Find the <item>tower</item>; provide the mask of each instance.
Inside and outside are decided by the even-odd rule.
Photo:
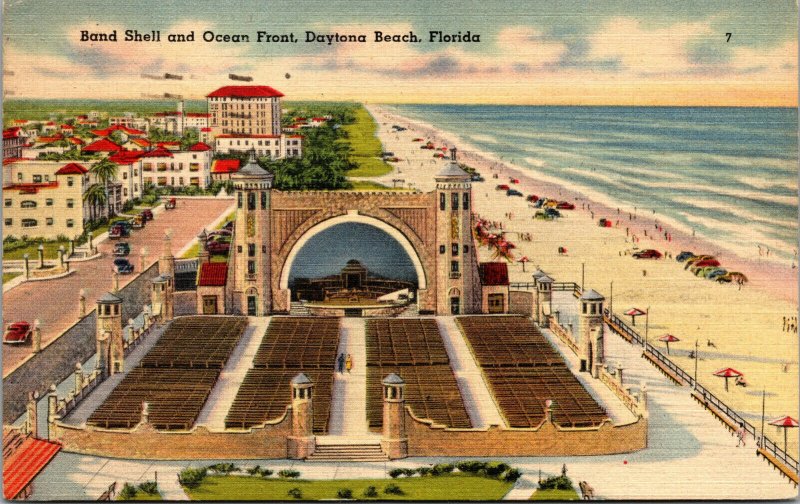
[[[456,315],[480,311],[480,304],[476,255],[473,246],[471,219],[471,206],[472,200],[470,175],[458,166],[456,159],[456,149],[452,148],[450,163],[435,176],[436,186],[436,287],[437,292],[436,313]]]
[[[173,277],[168,275],[162,274],[152,280],[151,299],[153,310],[153,315],[161,315],[163,321],[173,320],[174,312],[173,293],[174,289],[173,284]]]
[[[111,293],[106,293],[97,300],[96,340],[97,356],[96,368],[108,376],[124,371],[124,356],[122,322],[122,299]]]
[[[580,313],[579,320],[580,328],[579,332],[580,336],[579,346],[581,354],[581,371],[591,372],[596,378],[598,374],[598,367],[604,363],[603,307],[604,297],[596,291],[589,289],[580,298]]]
[[[382,382],[383,386],[383,430],[381,442],[382,448],[390,459],[404,458],[408,456],[408,440],[405,427],[405,400],[404,393],[405,381],[399,376],[391,372]]]
[[[234,275],[233,290],[233,313],[246,313],[250,316],[263,316],[270,313],[272,305],[270,251],[270,203],[273,175],[259,166],[255,157],[255,151],[251,151],[248,163],[238,172],[232,176],[237,203],[232,255]]]
[[[541,324],[539,306],[540,302],[539,298],[538,281],[540,277],[547,276],[546,273],[537,267],[537,269],[532,275],[534,282],[534,298],[533,311],[533,318],[536,324]]]
[[[210,253],[209,253],[207,244],[208,240],[208,237],[205,227],[197,237],[199,246],[198,259],[198,264],[209,262],[210,258]]]
[[[549,322],[548,317],[552,312],[552,289],[553,279],[546,274],[542,274],[536,279],[537,293],[537,312],[539,325],[543,327],[549,327]]]
[[[300,373],[291,380],[292,398],[292,431],[288,439],[288,459],[305,459],[313,453],[315,448],[315,438],[313,432],[313,383],[305,374]]]

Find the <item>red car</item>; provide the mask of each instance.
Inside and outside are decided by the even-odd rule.
[[[505,184],[501,184],[496,186],[496,190],[502,190],[506,191],[510,189],[509,185]]]
[[[209,241],[207,244],[207,249],[210,254],[215,255],[221,255],[228,254],[230,247],[230,243],[222,241]]]
[[[145,222],[153,220],[154,216],[152,211],[148,209],[147,209],[140,211],[140,215]]]
[[[4,334],[3,343],[14,344],[23,344],[27,343],[32,333],[31,326],[28,322],[20,321],[9,325]]]
[[[519,184],[520,182],[520,180],[516,178],[510,178],[510,182],[514,184]]]
[[[717,267],[721,264],[718,260],[714,259],[708,259],[704,260],[698,261],[692,264],[693,269],[694,268],[713,267]]]
[[[564,201],[557,203],[556,209],[560,209],[569,210],[573,210],[575,209],[575,205],[571,203]]]
[[[528,195],[526,199],[529,202],[535,202],[539,200],[539,197],[536,195]]]
[[[659,251],[652,249],[647,249],[642,251],[634,253],[632,257],[639,259],[659,259],[663,256]]]

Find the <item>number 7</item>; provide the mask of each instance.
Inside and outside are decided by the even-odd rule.
[[[729,32],[725,34],[727,38],[726,42],[729,42],[731,38],[732,34],[732,33]]]

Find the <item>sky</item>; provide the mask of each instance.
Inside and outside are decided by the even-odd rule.
[[[13,98],[137,98],[168,93],[199,99],[222,85],[237,84],[227,78],[229,73],[254,77],[253,83],[274,86],[292,100],[351,100],[376,103],[480,103],[493,104],[797,106],[797,0],[670,2],[636,1],[519,0],[359,1],[323,0],[262,1],[180,0],[5,0],[3,21],[4,93]],[[367,43],[306,43],[306,31],[322,34],[367,34]],[[480,43],[430,43],[430,30],[480,34]],[[124,30],[161,31],[161,43],[123,42]],[[416,33],[421,42],[376,43],[375,30],[395,34]],[[250,35],[248,43],[203,42],[202,33]],[[108,33],[117,29],[119,42],[80,42],[81,31]],[[294,33],[298,43],[258,43],[256,31],[274,34]],[[195,42],[167,43],[166,34],[195,32]],[[183,80],[155,80],[141,75],[182,74]]]

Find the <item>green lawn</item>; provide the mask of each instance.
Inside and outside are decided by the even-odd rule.
[[[337,499],[337,492],[341,489],[351,489],[354,499],[365,500],[429,500],[433,501],[462,500],[492,501],[501,499],[512,487],[514,483],[468,475],[455,474],[446,476],[367,480],[296,480],[275,478],[265,479],[243,476],[208,476],[198,489],[185,489],[191,500],[233,500],[237,501],[260,500],[290,500],[287,492],[294,488],[300,489],[304,500]],[[383,489],[390,484],[395,484],[403,490],[404,495],[392,495],[383,493]],[[375,486],[378,492],[378,497],[368,499],[363,497],[363,492],[369,486]]]
[[[3,284],[4,284],[21,275],[23,273],[17,272],[13,272],[15,273],[3,273]]]
[[[181,258],[193,258],[198,256],[200,248],[199,242],[195,242],[182,256]],[[228,222],[235,219],[235,211],[229,214],[216,226],[212,229],[207,231],[222,229]],[[211,256],[211,262],[226,262],[227,258],[224,256]]]
[[[381,176],[389,173],[393,170],[392,166],[381,159],[382,145],[376,135],[377,125],[371,115],[362,105],[355,110],[355,123],[343,126],[343,128],[347,133],[348,137],[345,141],[349,143],[352,149],[350,159],[358,164],[358,168],[348,171],[347,175],[353,177],[368,177]]]
[[[566,490],[552,489],[543,490],[537,489],[530,498],[530,500],[547,501],[559,501],[580,500],[578,493],[573,489]]]
[[[386,191],[406,191],[409,189],[398,187],[397,188],[386,186],[376,182],[359,180],[357,181],[351,181],[352,186],[352,190],[363,191],[373,190]]]

